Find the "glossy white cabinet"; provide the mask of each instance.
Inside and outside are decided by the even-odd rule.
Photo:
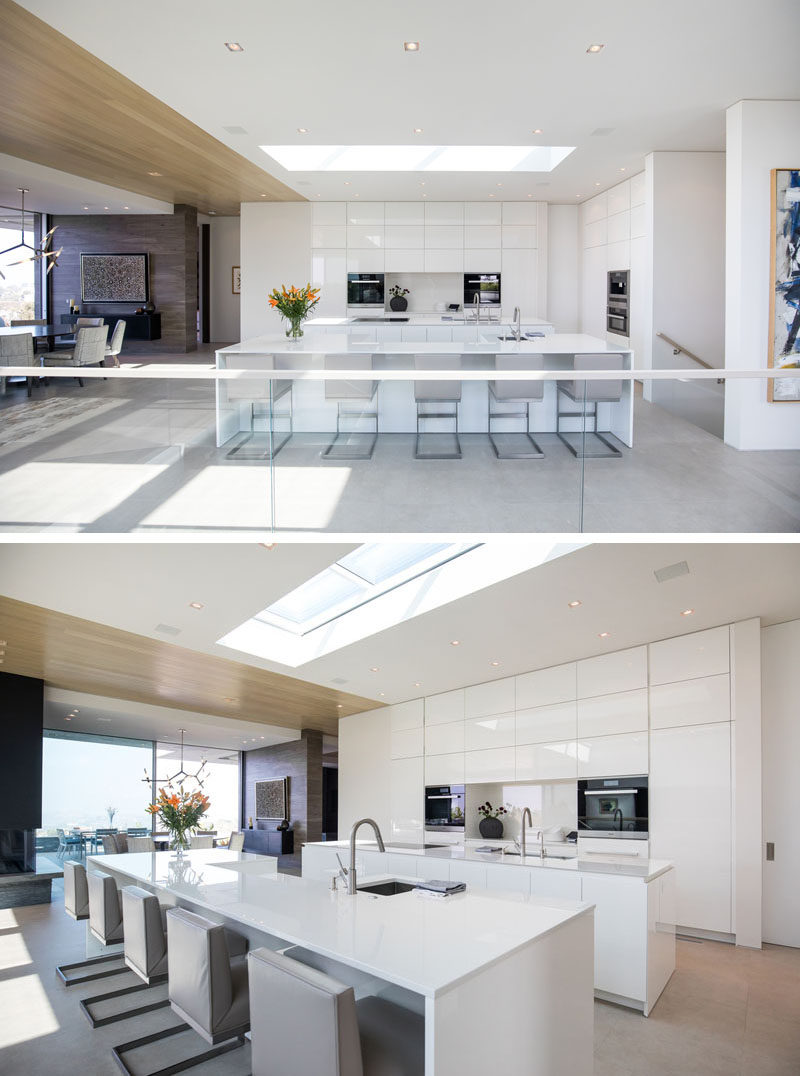
[[[515,748],[511,746],[484,750],[466,751],[464,757],[464,780],[470,782],[488,782],[515,781]]]
[[[503,249],[535,249],[537,245],[536,227],[527,225],[509,225],[503,224],[502,228],[501,239]]]
[[[547,781],[551,780],[574,779],[578,776],[576,753],[576,744],[574,739],[569,741],[529,745],[520,745],[515,748],[516,781]]]
[[[536,226],[537,222],[538,204],[532,200],[525,202],[502,202],[502,223],[504,227],[508,225],[519,225]]]
[[[577,704],[573,701],[516,711],[516,744],[530,744],[543,743],[561,740],[574,741],[577,734]]]
[[[423,731],[422,727],[391,731],[391,759],[400,759],[420,756],[424,754]]]
[[[370,248],[354,249],[348,249],[347,256],[347,272],[383,272],[385,268],[385,253],[382,247],[371,246]]]
[[[726,723],[652,730],[651,736],[651,762],[649,795],[650,847],[652,857],[672,860],[676,868],[677,923],[681,926],[726,933],[732,931],[732,870],[731,725]]]
[[[465,749],[469,751],[487,749],[499,747],[513,747],[515,740],[515,715],[513,711],[506,714],[493,714],[482,717],[466,719],[463,725]]]
[[[576,662],[547,668],[516,676],[516,704],[518,709],[524,709],[571,701],[577,697],[576,680]]]
[[[508,865],[491,863],[486,865],[486,888],[490,891],[516,892],[529,896],[531,889],[531,876],[535,871],[516,865]]]
[[[463,720],[465,712],[464,703],[464,689],[456,689],[456,690],[426,697],[424,701],[425,725],[448,723],[459,720]]]
[[[409,843],[422,842],[424,819],[424,766],[422,756],[392,760],[390,767],[390,810],[391,834],[384,839]]]
[[[417,250],[403,249],[391,249],[387,248],[385,254],[385,273],[401,273],[424,272],[424,253],[422,249]]]
[[[465,748],[465,726],[463,720],[446,724],[426,725],[424,739],[426,756],[459,752],[463,752]]]
[[[381,202],[360,202],[352,201],[347,203],[347,225],[383,226],[385,221],[385,204]]]
[[[642,775],[648,773],[648,733],[642,732],[579,739],[577,743],[578,765],[578,777],[601,777],[623,775]]]
[[[607,193],[607,213],[609,217],[619,214],[630,208],[630,181],[625,181],[609,189]]]
[[[501,225],[475,225],[467,224],[464,230],[464,246],[473,249],[495,249],[501,246]]]
[[[577,695],[579,699],[600,695],[633,690],[647,687],[647,647],[641,646],[582,660],[577,662]]]
[[[468,687],[464,691],[465,718],[470,718],[512,711],[515,709],[515,677],[510,677]]]
[[[463,750],[451,754],[431,755],[425,757],[425,785],[446,784],[463,784],[465,780],[465,756]]]
[[[424,228],[424,245],[426,249],[462,249],[464,244],[464,231],[461,225],[429,225]]]
[[[500,226],[502,218],[502,202],[468,202],[464,204],[465,224],[469,226]]]
[[[404,342],[427,342],[427,329],[425,326],[403,325],[401,328],[401,340]]]
[[[460,861],[454,860],[449,862],[449,880],[465,882],[469,886],[481,889],[486,889],[486,865],[470,861]],[[441,865],[442,871],[447,872],[448,865],[444,860]],[[438,872],[439,863],[437,862],[436,867]]]
[[[581,900],[581,874],[542,869],[530,869],[531,879],[531,891],[534,896],[555,897],[572,900]]]
[[[425,225],[464,225],[464,202],[429,202],[424,205]]]
[[[707,724],[729,721],[731,717],[729,674],[724,674],[653,686],[650,689],[650,723],[652,729],[697,724]]]
[[[384,226],[382,222],[380,224],[348,225],[347,230],[347,248],[381,248],[385,247],[384,234]]]
[[[464,273],[490,273],[501,272],[502,262],[501,250],[499,246],[495,248],[464,248]],[[506,290],[507,286],[505,276],[502,281],[503,293],[503,303],[506,304]]]
[[[347,228],[343,225],[322,225],[312,224],[312,248],[344,248],[347,244]]]
[[[730,628],[726,625],[720,627],[650,644],[650,684],[655,685],[721,674],[729,672]]]
[[[633,691],[619,692],[579,700],[577,704],[577,734],[579,738],[590,736],[598,736],[629,732],[648,731],[648,694],[646,688],[640,688]]]
[[[595,838],[583,836],[583,832],[579,832],[577,846],[579,858],[589,858],[600,856],[607,856],[618,857],[623,861],[640,858],[645,859],[649,858],[649,842],[645,840],[633,840],[622,838]]]
[[[404,703],[394,704],[389,707],[391,728],[394,732],[405,729],[420,728],[424,722],[424,699],[415,699]]]
[[[424,224],[425,217],[423,205],[411,202],[385,202],[384,207],[384,223],[387,228],[392,225],[420,226]]]
[[[506,309],[517,306],[526,311],[534,310],[538,312],[539,303],[538,294],[539,281],[538,260],[538,251],[534,250],[505,248],[502,253],[502,272],[503,304]]]
[[[312,227],[321,226],[337,226],[346,227],[347,221],[347,206],[345,202],[320,202],[312,203]]]
[[[626,998],[644,999],[646,995],[647,896],[645,887],[631,884],[631,880],[585,874],[582,878],[582,901],[595,904],[595,989]]]
[[[459,249],[446,250],[434,250],[426,248],[424,254],[424,266],[425,272],[463,272],[464,260],[463,251]]]
[[[630,240],[630,210],[625,211],[618,213],[608,218],[608,245]],[[615,264],[622,266],[617,258],[616,260],[610,252],[610,259]]]
[[[421,225],[416,226],[404,225],[386,225],[384,233],[386,248],[421,250],[424,246],[425,228]]]

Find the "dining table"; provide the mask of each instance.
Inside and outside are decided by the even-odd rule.
[[[44,325],[18,326],[0,326],[0,335],[31,334],[34,338],[34,345],[37,340],[43,339],[47,341],[48,352],[55,348],[55,341],[56,337],[73,336],[75,332],[75,326],[70,324],[46,324]]]

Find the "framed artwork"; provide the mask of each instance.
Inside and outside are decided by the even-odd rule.
[[[800,190],[800,169],[774,169],[771,173],[772,180],[771,221],[771,261],[769,367],[776,369],[800,369]],[[800,379],[776,378],[768,382],[768,401],[773,402],[800,402]]]
[[[80,253],[81,297],[83,303],[143,303],[149,301],[149,261],[147,253]]]
[[[284,777],[279,779],[255,782],[255,814],[258,819],[275,820],[281,821],[288,818],[288,778]]]
[[[241,294],[241,270],[239,266],[232,266],[232,294]]]

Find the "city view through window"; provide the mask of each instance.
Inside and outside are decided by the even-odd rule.
[[[36,317],[36,279],[41,270],[40,262],[27,260],[17,265],[8,264],[20,258],[27,258],[31,250],[21,249],[2,256],[0,268],[5,278],[0,277],[0,317],[6,326],[13,320],[29,320]],[[0,207],[0,251],[14,246],[22,241],[20,213]],[[35,245],[35,230],[39,214],[26,214],[25,225],[25,242]]]

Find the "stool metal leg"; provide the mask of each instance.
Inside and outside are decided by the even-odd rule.
[[[525,400],[524,411],[510,412],[493,412],[489,401],[488,424],[488,437],[497,458],[502,459],[543,459],[545,454],[529,430],[529,401]],[[519,433],[526,436],[530,442],[533,450],[510,452],[502,452],[496,441],[492,427],[492,419],[521,419],[524,423],[524,430]]]
[[[458,401],[440,401],[440,403],[454,402],[454,412],[421,412],[421,402],[417,401],[416,432],[414,458],[425,460],[438,460],[461,459],[462,453],[458,431]],[[420,437],[425,435],[420,430],[420,421],[426,419],[449,419],[454,420],[454,434],[456,449],[455,453],[419,453]]]
[[[254,438],[255,403],[250,403],[250,432],[232,449],[226,454],[226,458],[234,458],[238,456],[243,459],[272,460],[293,436],[293,415],[292,400],[290,396],[290,404],[288,412],[284,412],[279,415],[273,415],[273,418],[287,416],[289,420],[289,429],[277,443],[273,443],[271,452],[268,447],[264,450],[258,449],[249,450],[244,447]]]
[[[171,1076],[197,1066],[209,1060],[243,1046],[246,1042],[244,1035],[240,1035],[203,1053],[147,1074],[147,1076]],[[127,1076],[141,1076],[131,1069],[126,1062],[124,1055],[134,1049],[165,1039],[188,1029],[189,1025],[184,1022],[175,1027],[166,1029],[117,1046],[112,1049],[112,1057],[122,1071]]]
[[[97,957],[73,963],[56,966],[56,971],[63,983],[67,987],[105,978],[119,974],[128,969],[124,962],[124,955],[121,951],[118,953]],[[112,961],[123,961],[122,966],[109,970],[105,970],[87,975],[69,977],[65,974],[70,971],[99,964],[103,964]]]
[[[353,412],[343,411],[341,401],[337,401],[337,415],[336,434],[333,440],[321,454],[321,459],[336,460],[368,460],[372,458],[378,437],[378,411]],[[338,446],[339,436],[351,436],[355,434],[372,437],[367,452],[360,452],[343,450]],[[363,433],[353,430],[342,430],[341,423],[343,418],[351,417],[364,418],[375,422],[375,430]]]
[[[100,1027],[169,1006],[169,997],[130,1010],[126,1010],[104,1017],[96,1017],[92,1011],[92,1006],[100,1002],[113,999],[148,990],[167,981],[167,976],[163,975],[150,983],[140,983],[105,994],[83,999],[80,1003],[80,1007],[93,1029]]]
[[[611,443],[604,435],[597,431],[597,402],[594,402],[592,411],[565,411],[557,410],[557,436],[576,458],[622,458],[622,451]],[[583,435],[584,446],[586,436],[593,436],[605,445],[609,451],[595,454],[589,454],[585,452],[585,446],[580,450],[569,441],[569,433],[562,432],[560,428],[560,420],[567,417],[582,418],[585,426],[586,420],[593,420],[595,429],[587,432],[584,428]],[[575,431],[574,436],[579,435],[579,431]],[[564,390],[559,389],[559,394]]]

